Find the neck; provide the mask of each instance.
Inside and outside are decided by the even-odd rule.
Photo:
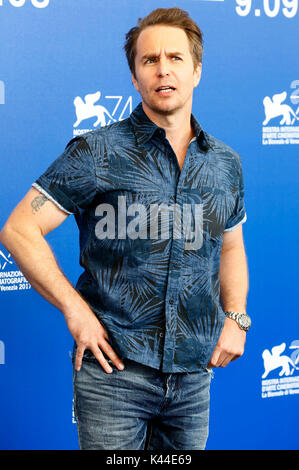
[[[171,144],[175,147],[179,146],[183,146],[189,144],[190,140],[195,136],[194,131],[191,125],[191,107],[186,110],[179,110],[174,114],[161,114],[155,111],[150,108],[142,101],[142,106],[144,111],[151,121],[160,127],[164,129],[166,133],[166,137]]]

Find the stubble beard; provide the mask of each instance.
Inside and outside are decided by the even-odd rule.
[[[143,100],[147,107],[153,111],[154,113],[159,114],[165,116],[173,115],[179,109],[179,105],[174,104],[173,107],[172,107],[168,109],[164,109],[163,106],[159,106],[159,105],[153,102],[147,100]]]

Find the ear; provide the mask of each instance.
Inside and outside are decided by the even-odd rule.
[[[195,69],[194,72],[194,89],[199,84],[201,77],[202,69],[202,65],[200,62]]]
[[[132,82],[136,90],[139,92],[139,88],[137,80],[132,72]]]

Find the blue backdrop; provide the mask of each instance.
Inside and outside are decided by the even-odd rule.
[[[74,100],[99,91],[101,126],[110,122],[105,109],[117,120],[126,118],[141,99],[134,88],[122,48],[126,32],[154,8],[178,6],[188,10],[204,33],[203,79],[194,94],[193,111],[204,129],[240,152],[244,171],[247,220],[243,227],[250,277],[248,311],[254,323],[247,337],[245,355],[224,369],[218,368],[212,381],[209,449],[298,449],[299,389],[299,339],[297,281],[298,264],[297,235],[298,231],[299,113],[299,57],[297,53],[299,24],[298,0],[186,0],[182,1],[130,0],[101,1],[97,0],[0,0],[0,48],[1,208],[0,223],[2,227],[13,208],[29,189],[32,183],[62,151],[72,136],[93,128],[96,117],[79,120],[78,126]],[[0,244],[0,449],[78,449],[77,435],[72,410],[72,368],[70,356],[73,341],[61,313],[32,289],[6,249]],[[46,237],[65,273],[74,284],[81,271],[78,262],[78,231],[73,217],[69,217],[65,223]]]

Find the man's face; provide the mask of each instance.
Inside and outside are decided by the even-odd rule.
[[[193,90],[199,83],[201,75],[201,63],[195,69],[189,47],[189,41],[185,31],[179,28],[162,25],[149,26],[139,34],[136,46],[135,71],[135,76],[132,74],[133,83],[137,91],[140,92],[144,106],[159,114],[168,115],[176,113],[179,110],[184,109],[188,112],[191,110]]]

